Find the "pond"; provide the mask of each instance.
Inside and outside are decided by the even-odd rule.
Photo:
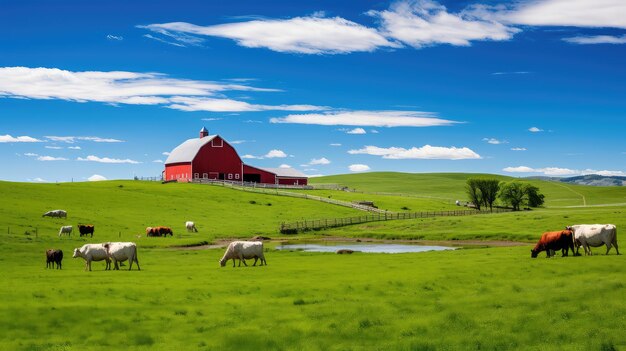
[[[308,243],[306,244],[290,244],[280,245],[275,248],[278,250],[295,250],[311,252],[335,252],[341,249],[351,250],[356,252],[373,253],[387,253],[391,254],[398,253],[411,253],[433,251],[455,250],[456,248],[452,247],[440,246],[416,245],[402,244],[391,244],[379,243],[369,244],[361,243],[357,244],[351,243],[334,243],[314,244]]]

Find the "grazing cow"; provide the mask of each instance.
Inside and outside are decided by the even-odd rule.
[[[43,214],[42,217],[50,217],[63,218],[67,218],[67,212],[63,210],[51,210],[53,211],[49,211]]]
[[[59,236],[60,238],[62,234],[68,234],[66,235],[71,236],[71,234],[73,227],[71,226],[62,226],[59,231],[58,237]]]
[[[197,228],[196,227],[194,222],[192,221],[187,221],[185,225],[188,232],[198,232]]]
[[[63,250],[52,249],[48,249],[47,251],[46,249],[46,264],[47,262],[46,268],[54,268],[55,263],[56,265],[56,269],[62,269]]]
[[[592,225],[575,225],[567,227],[567,229],[572,230],[574,234],[574,243],[576,247],[576,255],[578,255],[579,249],[582,245],[586,255],[592,255],[590,247],[598,247],[604,245],[607,247],[606,254],[608,254],[611,246],[615,246],[616,253],[619,255],[617,240],[617,233],[616,226],[611,224],[596,224]]]
[[[349,249],[340,249],[335,252],[338,254],[350,254],[354,253],[354,251]]]
[[[86,265],[85,270],[91,271],[91,261],[99,261],[106,260],[106,265],[105,270],[110,270],[111,266],[111,261],[107,251],[103,244],[86,244],[79,248],[75,248],[73,254],[73,258],[81,257],[86,261]]]
[[[94,225],[86,225],[78,224],[78,226],[79,232],[81,237],[89,234],[90,234],[92,238],[94,233],[95,228]]]
[[[562,250],[562,257],[567,256],[570,248],[574,253],[573,234],[572,230],[562,230],[564,231],[549,232],[543,233],[539,241],[531,252],[531,257],[535,259],[541,251],[546,251],[548,258],[555,255],[556,250]]]
[[[156,227],[148,227],[146,228],[146,232],[147,236],[167,236],[168,233],[171,236],[173,236],[173,232],[171,228],[167,227],[160,226]]]
[[[104,243],[103,245],[107,251],[109,258],[113,261],[115,270],[119,270],[118,262],[123,262],[127,260],[130,262],[129,269],[130,271],[132,268],[133,262],[137,264],[137,269],[140,270],[140,268],[137,256],[137,248],[135,243],[131,242],[112,242],[108,243]]]
[[[256,265],[258,259],[261,259],[261,267],[263,264],[267,265],[263,251],[263,241],[234,241],[229,244],[224,255],[220,260],[220,266],[224,267],[229,258],[233,260],[233,267],[235,267],[235,260],[239,259],[239,265],[240,267],[243,260],[244,265],[247,266],[245,259],[249,259],[254,258],[255,260],[253,265]]]

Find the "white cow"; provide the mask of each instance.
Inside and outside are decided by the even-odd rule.
[[[53,211],[49,211],[43,214],[42,217],[47,217],[45,216],[52,217],[63,218],[67,218],[67,212],[63,210],[51,210]]]
[[[107,251],[108,257],[113,261],[115,270],[119,270],[118,262],[123,262],[127,260],[130,262],[129,269],[130,271],[132,268],[133,262],[137,264],[137,269],[140,270],[140,268],[137,256],[137,248],[135,243],[131,242],[111,242],[105,243],[103,245]]]
[[[79,248],[74,248],[73,258],[81,257],[86,261],[86,265],[85,269],[91,271],[91,261],[99,261],[106,260],[106,265],[105,270],[110,270],[110,259],[107,251],[103,244],[86,244]]]
[[[573,238],[576,249],[576,254],[578,255],[579,246],[583,246],[585,254],[592,255],[590,247],[598,247],[606,244],[607,249],[606,253],[607,255],[612,245],[615,246],[616,253],[619,255],[617,240],[617,233],[616,226],[612,224],[595,224],[591,225],[574,225],[566,228],[573,231]]]
[[[63,226],[60,228],[58,236],[61,237],[62,234],[68,234],[68,236],[71,236],[71,233],[73,228],[70,224],[70,226]]]
[[[194,222],[192,221],[187,221],[185,225],[188,232],[198,232],[197,228],[196,227]]]
[[[247,266],[245,259],[249,259],[254,258],[255,260],[253,265],[256,265],[258,259],[261,259],[261,267],[263,264],[267,265],[263,251],[263,241],[234,241],[229,244],[224,255],[220,261],[220,266],[224,266],[229,259],[233,259],[233,267],[235,267],[235,260],[239,259],[239,265],[240,267],[243,260],[244,265]]]

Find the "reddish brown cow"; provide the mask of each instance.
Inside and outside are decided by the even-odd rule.
[[[84,235],[86,235],[90,234],[92,238],[95,230],[95,229],[94,225],[88,225],[78,224],[79,232],[81,237]]]
[[[570,248],[574,252],[573,232],[570,230],[562,230],[564,231],[547,232],[542,234],[541,238],[534,248],[531,251],[531,257],[535,259],[541,251],[546,251],[548,258],[555,255],[555,251],[560,250],[562,251],[562,257],[567,256]]]
[[[56,264],[56,268],[58,269],[62,269],[62,264],[63,254],[62,250],[51,249],[47,249],[49,250],[46,250],[46,258],[47,264],[46,268],[54,268],[54,264]]]
[[[146,228],[146,235],[149,236],[167,236],[168,233],[171,236],[173,236],[173,232],[171,228],[162,226],[157,226],[159,227],[150,227]]]

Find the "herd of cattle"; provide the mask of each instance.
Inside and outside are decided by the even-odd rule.
[[[595,224],[593,225],[578,225],[568,226],[565,230],[552,232],[543,233],[539,241],[531,251],[531,257],[535,259],[540,252],[546,251],[547,257],[555,256],[556,251],[561,250],[563,256],[567,256],[570,249],[574,255],[578,256],[580,247],[582,246],[586,255],[592,255],[591,247],[595,247],[606,246],[606,255],[613,245],[618,256],[619,252],[617,241],[617,230],[615,225],[611,224]]]
[[[548,258],[555,256],[557,251],[561,250],[563,256],[568,256],[570,248],[573,255],[579,256],[579,249],[582,245],[585,255],[592,255],[591,248],[606,245],[606,254],[610,252],[611,247],[615,247],[615,252],[619,255],[616,226],[612,224],[598,224],[588,225],[579,225],[567,226],[565,230],[543,233],[539,241],[531,251],[531,257],[536,258],[540,252],[545,251]],[[133,269],[131,264],[135,263],[140,271],[136,244],[131,242],[108,242],[97,244],[86,244],[79,248],[74,249],[73,258],[82,257],[86,263],[85,269],[91,271],[91,261],[106,261],[106,270],[111,270],[111,262],[114,262],[114,269],[119,270],[118,262],[123,262],[127,260],[130,262],[129,270]],[[254,266],[259,259],[262,265],[267,264],[263,251],[263,241],[234,241],[229,244],[219,263],[223,268],[228,260],[232,259],[235,268],[235,261],[239,259],[239,266],[243,263],[247,267],[246,259],[254,259]],[[63,251],[49,248],[46,252],[46,268],[54,268],[55,263],[58,270],[62,268]],[[173,235],[172,228],[163,226],[145,228],[148,237]],[[94,230],[94,225],[87,225],[79,224],[78,227],[81,236],[90,234],[93,238]],[[47,211],[43,216],[62,218],[67,218],[67,212],[62,210]],[[188,232],[198,232],[194,222],[188,221],[184,224]],[[72,231],[72,226],[62,226],[58,235],[66,234],[70,235]]]

